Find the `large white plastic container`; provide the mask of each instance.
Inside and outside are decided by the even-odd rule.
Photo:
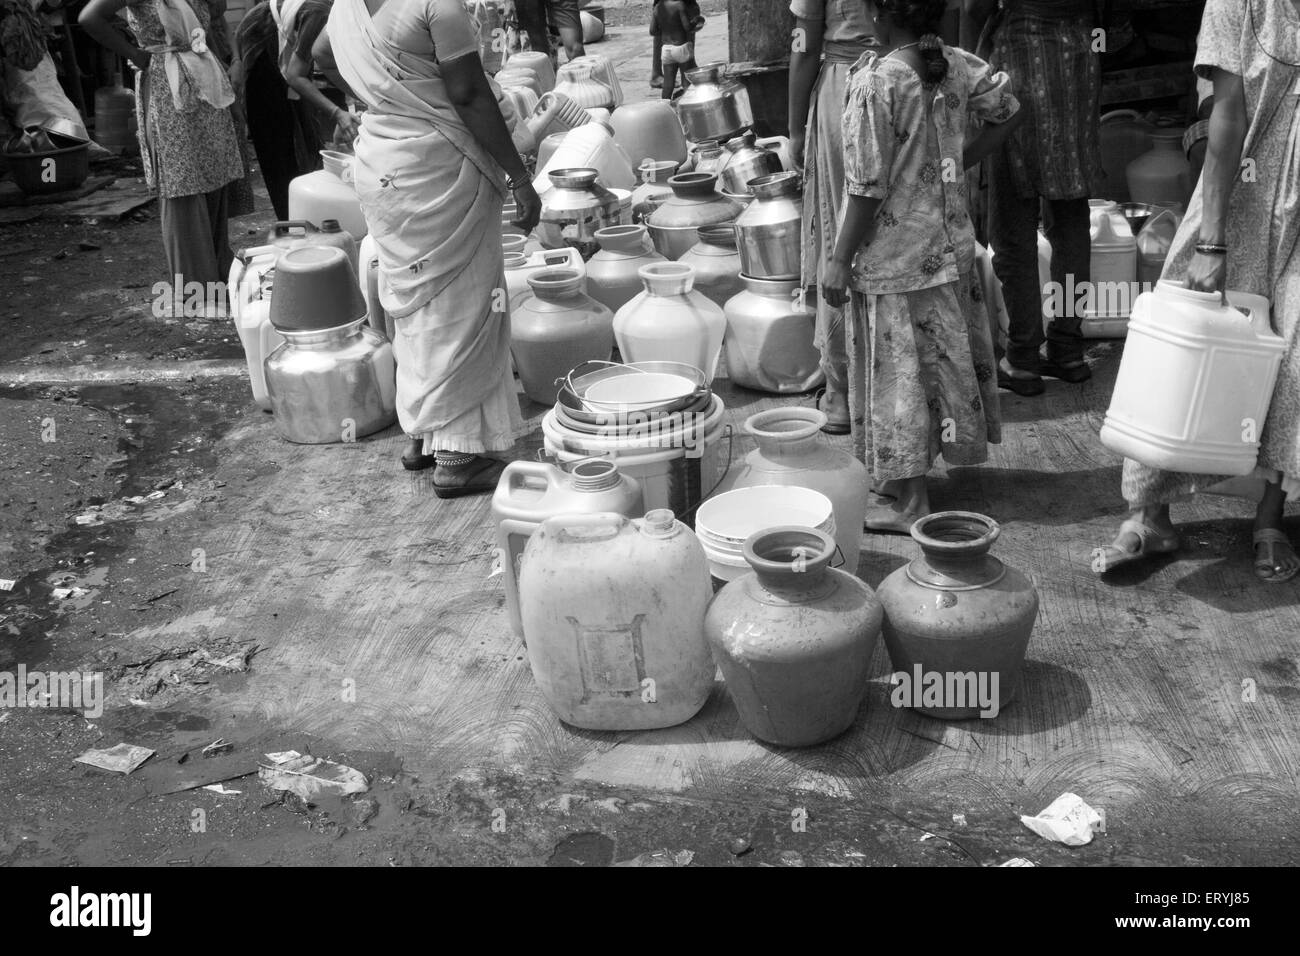
[[[560,462],[575,462],[583,458],[604,457],[615,463],[621,473],[635,479],[640,483],[646,509],[670,508],[683,516],[692,510],[714,490],[725,474],[731,459],[731,441],[723,441],[731,431],[724,421],[725,405],[715,394],[708,409],[697,414],[676,414],[667,418],[623,428],[609,428],[602,434],[590,434],[567,427],[558,421],[554,409],[547,412],[542,421],[545,451]]]
[[[366,300],[370,326],[385,335],[391,343],[395,331],[393,318],[387,314],[379,299],[378,282],[379,263],[377,246],[372,236],[366,236],[359,244],[358,258],[359,262],[358,281]]]
[[[1091,243],[1090,280],[1093,290],[1082,313],[1081,332],[1085,338],[1121,338],[1126,334],[1132,304],[1136,297],[1137,263],[1137,242],[1125,217],[1114,201],[1092,200],[1091,205]],[[1079,289],[1073,291],[1073,302],[1077,306]],[[1066,287],[1067,304],[1071,304],[1071,290]]]
[[[305,220],[317,225],[327,219],[334,219],[358,242],[369,233],[355,190],[353,174],[354,157],[332,150],[320,150],[324,168],[295,178],[289,183],[289,220]]]
[[[609,130],[600,123],[589,122],[568,131],[534,178],[534,188],[542,197],[553,188],[549,175],[552,170],[575,168],[593,168],[597,170],[600,184],[610,189],[634,190],[637,184],[635,173],[626,152],[614,140]]]
[[[547,269],[566,269],[578,272],[582,279],[581,288],[585,295],[587,290],[586,277],[586,264],[577,248],[568,247],[561,249],[543,250],[528,254],[520,252],[506,252],[505,257],[505,272],[509,302],[513,309],[531,292],[528,283],[528,277]]]
[[[1271,331],[1268,300],[1260,296],[1228,291],[1226,306],[1218,294],[1197,292],[1170,281],[1160,281],[1154,291],[1142,294],[1135,304],[1118,376],[1099,439],[1109,449],[1150,466],[1168,470],[1201,474],[1245,475],[1255,467],[1262,430],[1285,346],[1281,338]]]
[[[545,519],[563,514],[612,512],[629,517],[645,514],[640,487],[636,480],[621,474],[613,463],[605,460],[579,461],[566,470],[547,462],[517,461],[508,464],[500,479],[493,498],[492,511],[497,524],[498,559],[505,586],[507,608],[514,633],[520,637],[524,635],[518,600],[518,573],[522,555],[528,540]]]
[[[276,245],[250,248],[233,261],[229,275],[229,299],[237,334],[244,349],[253,399],[265,411],[272,410],[264,370],[264,361],[284,340],[270,322],[271,281],[280,249]]]
[[[592,730],[638,730],[666,727],[687,721],[701,709],[712,690],[715,668],[704,634],[704,618],[712,593],[704,552],[694,534],[668,510],[655,509],[638,522],[616,514],[563,515],[547,519],[528,540],[519,581],[521,615],[534,679],[546,700],[564,723]]]

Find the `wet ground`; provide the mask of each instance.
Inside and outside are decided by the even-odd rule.
[[[303,450],[282,444],[250,401],[239,344],[228,319],[171,318],[151,308],[153,283],[166,274],[153,206],[116,221],[64,222],[50,216],[0,229],[0,589],[0,672],[78,670],[103,674],[108,698],[101,716],[41,707],[0,708],[0,864],[326,864],[745,865],[998,865],[1018,856],[1042,865],[1299,863],[1294,732],[1300,687],[1295,641],[1296,588],[1260,592],[1242,558],[1244,506],[1220,502],[1192,515],[1190,576],[1168,563],[1098,586],[1081,557],[1118,511],[1117,462],[1095,446],[1095,425],[1120,349],[1112,342],[1092,348],[1101,384],[1083,400],[1007,401],[1008,458],[938,480],[938,500],[1006,518],[1007,560],[1034,572],[1045,599],[1020,710],[994,730],[883,716],[876,701],[849,741],[795,755],[739,741],[721,692],[681,737],[638,740],[571,732],[537,712],[522,648],[504,632],[499,585],[483,586],[489,537],[460,512],[433,510],[427,486],[397,470],[395,430],[349,448]],[[258,755],[291,749],[330,758],[367,774],[369,792],[351,797],[285,798],[257,782]],[[1073,851],[1039,840],[1017,821],[1071,787],[1109,811],[1107,833]],[[318,685],[368,662],[424,662],[439,674],[360,672],[393,683],[369,710],[339,716]],[[609,51],[620,51],[628,91],[649,62],[642,38],[649,4],[611,7]],[[157,753],[127,777],[72,762],[83,751],[127,741]],[[870,552],[862,574],[872,583],[901,562],[904,545],[891,541]],[[234,245],[249,244],[271,224],[263,194],[258,213],[231,223]],[[1259,684],[1260,711],[1223,710],[1245,673]],[[706,2],[711,41],[725,51],[725,20]],[[464,696],[393,705],[432,685]],[[482,722],[478,751],[449,727]],[[1223,663],[1225,633],[1248,660]],[[1090,669],[1110,662],[1122,672],[1114,681]],[[201,750],[221,738],[231,749],[209,758]]]

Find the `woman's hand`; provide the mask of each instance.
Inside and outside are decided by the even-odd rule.
[[[242,59],[234,59],[229,67],[228,74],[232,88],[237,98],[242,98],[244,94],[246,82],[246,72]]]
[[[341,141],[351,143],[356,137],[360,130],[360,122],[357,116],[347,110],[335,106],[334,118],[337,126],[337,135]]]
[[[511,223],[517,227],[526,235],[532,232],[539,222],[542,209],[542,203],[531,181],[528,180],[512,193],[518,210],[518,217]]]
[[[1186,286],[1190,289],[1202,292],[1223,292],[1226,272],[1226,257],[1222,255],[1199,253],[1194,254],[1187,271]]]
[[[805,142],[805,137],[803,133],[798,135],[792,135],[789,139],[789,154],[791,162],[796,170],[802,171],[804,164]]]
[[[149,51],[137,48],[129,57],[129,61],[142,73],[147,73],[153,55]]]
[[[839,259],[831,259],[826,265],[821,286],[821,296],[826,303],[835,308],[841,308],[848,302],[847,289],[851,276],[851,267],[846,261]]]

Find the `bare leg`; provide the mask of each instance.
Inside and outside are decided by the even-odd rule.
[[[653,39],[652,69],[651,73],[650,84],[651,88],[658,88],[662,87],[664,79],[663,74],[663,66],[661,57],[662,51],[662,37],[656,34]]]
[[[882,488],[887,487],[897,495],[891,499],[882,497],[867,510],[865,524],[866,530],[887,533],[908,534],[914,522],[932,512],[928,494],[927,478],[925,474],[883,483]]]
[[[678,72],[678,65],[674,62],[663,63],[664,75],[664,80],[660,98],[671,100],[676,84]]]

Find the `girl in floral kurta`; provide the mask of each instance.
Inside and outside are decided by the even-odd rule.
[[[1285,340],[1286,349],[1261,435],[1256,475],[1267,483],[1254,520],[1254,571],[1261,580],[1281,584],[1300,573],[1300,558],[1281,527],[1284,502],[1300,494],[1300,0],[1209,0],[1203,12],[1195,61],[1196,74],[1214,83],[1214,104],[1205,166],[1166,262],[1163,277],[1203,291],[1237,290],[1270,298],[1273,330]],[[1092,567],[1100,573],[1149,555],[1177,551],[1182,543],[1170,520],[1169,503],[1218,484],[1225,477],[1164,472],[1131,460],[1125,462],[1121,490],[1131,509],[1114,542],[1093,552]],[[1251,179],[1237,173],[1246,159],[1250,159]],[[1197,243],[1209,244],[1210,252],[1196,251]]]
[[[964,50],[943,47],[936,34],[946,0],[883,0],[877,27],[887,26],[891,54],[864,53],[852,70],[843,123],[847,203],[833,258],[823,276],[823,293],[834,306],[845,301],[844,287],[850,286],[846,327],[849,357],[849,404],[856,451],[872,472],[880,496],[867,517],[867,530],[906,533],[916,519],[930,512],[925,476],[939,452],[953,465],[986,461],[988,443],[1001,441],[993,339],[980,285],[973,272],[975,238],[966,205],[964,168],[974,165],[1009,133],[1018,105],[1006,77]],[[976,139],[966,142],[969,113],[987,123]]]

